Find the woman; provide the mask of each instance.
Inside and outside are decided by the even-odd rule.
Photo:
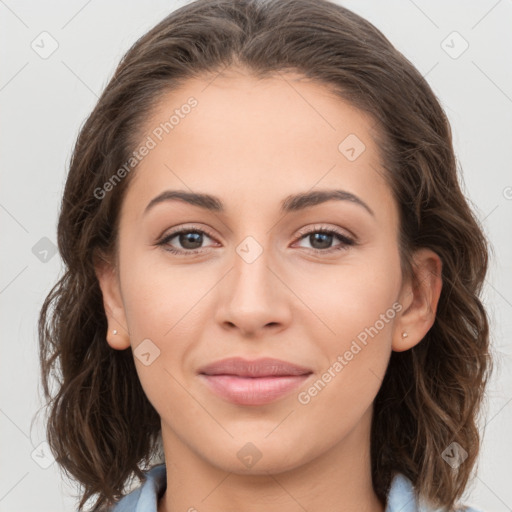
[[[358,510],[379,511],[455,509],[470,479],[479,451],[477,416],[490,370],[487,315],[479,298],[488,262],[486,239],[459,187],[449,123],[433,92],[418,71],[373,25],[346,9],[326,0],[198,0],[176,10],[132,45],[78,136],[64,193],[58,228],[59,248],[67,270],[46,300],[39,319],[43,381],[49,402],[48,439],[58,463],[83,486],[80,510],[93,498],[95,511],[107,509],[168,512],[178,510]],[[51,375],[61,377],[55,394],[50,393]],[[143,486],[130,492],[131,477],[141,478]]]

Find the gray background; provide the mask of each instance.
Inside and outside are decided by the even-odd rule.
[[[75,511],[74,486],[64,480],[44,445],[44,427],[41,421],[30,423],[41,406],[36,321],[42,301],[59,275],[62,262],[55,250],[57,213],[73,144],[81,126],[125,51],[134,41],[184,1],[80,1],[54,2],[0,0],[0,52],[1,158],[0,221],[1,225],[0,282],[1,347],[0,370],[1,385],[0,406],[0,511]],[[512,511],[511,465],[512,455],[512,240],[512,170],[512,74],[510,57],[512,46],[512,0],[430,2],[417,0],[354,0],[341,2],[376,25],[425,75],[449,116],[452,125],[456,152],[463,171],[464,189],[492,243],[494,252],[483,296],[490,313],[492,342],[497,367],[488,392],[484,418],[485,430],[477,476],[465,495],[467,501],[486,511]],[[52,43],[59,46],[50,56],[40,54],[52,49]]]

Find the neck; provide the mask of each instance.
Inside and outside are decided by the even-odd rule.
[[[190,511],[213,512],[221,510],[236,510],[242,512],[295,512],[299,510],[324,510],[350,512],[384,512],[385,506],[378,498],[373,490],[371,477],[370,440],[371,408],[362,420],[337,446],[329,447],[319,456],[285,471],[278,468],[242,474],[220,468],[211,464],[179,440],[174,433],[163,424],[162,431],[167,472],[167,488],[159,503],[158,512]]]

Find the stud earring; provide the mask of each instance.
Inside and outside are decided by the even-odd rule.
[[[402,331],[402,338],[406,338],[408,335],[408,333],[404,331],[403,333]]]
[[[117,335],[118,331],[114,329],[113,332],[114,335]]]

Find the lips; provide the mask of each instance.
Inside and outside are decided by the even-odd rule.
[[[238,405],[248,405],[255,406],[267,404],[275,401],[289,394],[295,389],[306,381],[313,372],[308,368],[284,361],[270,358],[264,358],[252,361],[241,358],[229,358],[206,366],[200,369],[199,374],[200,379],[205,383],[209,390],[225,400]]]
[[[281,360],[270,358],[262,358],[252,361],[244,359],[240,357],[226,359],[212,363],[200,369],[199,373],[207,375],[229,375],[241,377],[250,377],[254,378],[265,377],[290,376],[298,376],[312,373],[311,369]]]

